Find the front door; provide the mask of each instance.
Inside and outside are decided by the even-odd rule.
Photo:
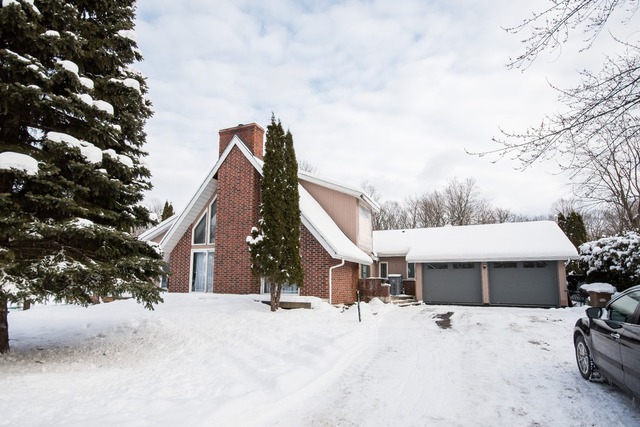
[[[214,262],[214,251],[197,251],[193,252],[192,267],[191,292],[213,292]]]

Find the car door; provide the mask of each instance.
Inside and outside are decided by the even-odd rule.
[[[636,302],[636,308],[635,313],[628,323],[623,324],[624,331],[621,338],[620,345],[623,369],[624,373],[624,383],[636,395],[640,396],[640,312],[640,291],[632,293],[628,296]]]
[[[612,381],[621,385],[624,384],[624,372],[622,366],[622,359],[620,345],[620,340],[623,330],[621,322],[608,319],[592,319],[591,325],[592,355],[595,363],[599,370],[608,378]]]
[[[592,336],[593,358],[599,369],[613,382],[632,388],[631,383],[634,388],[639,386],[633,382],[639,381],[637,372],[638,358],[637,346],[638,344],[637,313],[640,300],[640,290],[622,296],[612,301],[607,307],[605,318],[592,320],[591,330]],[[626,379],[625,362],[627,363],[626,370],[630,371]]]

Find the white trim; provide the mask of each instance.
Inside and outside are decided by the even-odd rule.
[[[200,293],[199,291],[193,291],[193,269],[194,253],[205,253],[205,259],[206,267],[205,271],[208,270],[208,252],[213,252],[215,255],[215,249],[208,247],[210,248],[191,248],[190,255],[190,264],[189,283],[188,287],[189,289],[189,293],[196,292]],[[206,293],[207,293],[206,286],[207,288],[206,281],[206,276],[205,278],[205,291],[201,293]],[[215,279],[215,260],[214,262],[214,281]],[[212,284],[212,290],[213,288],[213,282]]]
[[[330,180],[305,171],[298,171],[298,178],[305,181],[355,197],[363,201],[376,213],[380,213],[380,207],[367,193],[360,189]]]
[[[329,301],[328,301],[331,306],[332,302],[332,291],[333,283],[332,276],[333,270],[344,266],[345,265],[345,261],[346,260],[342,259],[341,264],[336,265],[329,268]]]
[[[208,213],[208,209],[204,211],[204,213],[194,222],[194,226],[192,228],[191,245],[194,246],[207,246],[207,242],[208,220],[206,217]],[[204,243],[196,243],[195,240],[195,231],[200,222],[201,222],[204,216],[205,220],[205,239]]]

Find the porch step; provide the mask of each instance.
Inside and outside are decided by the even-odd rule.
[[[400,307],[403,307],[415,305],[421,305],[422,303],[421,301],[417,301],[414,296],[410,295],[392,295],[391,298],[391,303]]]

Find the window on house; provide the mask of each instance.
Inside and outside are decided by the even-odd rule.
[[[160,282],[160,287],[164,289],[168,289],[168,276],[164,275],[166,276],[162,276]],[[166,273],[170,272],[169,271],[169,263],[165,263],[163,267],[163,271]]]
[[[215,244],[216,225],[217,211],[217,201],[215,201],[211,204],[210,208],[209,219],[209,244]]]
[[[361,264],[361,278],[364,279],[370,277],[370,266],[368,265]]]
[[[414,279],[415,277],[415,263],[407,263],[407,278],[410,279]]]
[[[193,230],[193,244],[200,245],[208,244],[213,245],[215,243],[217,216],[217,201],[214,200],[195,226]]]
[[[473,269],[475,268],[475,264],[473,263],[453,263],[453,269]]]
[[[431,264],[427,264],[427,269],[448,269],[448,264],[446,263],[429,263]]]
[[[493,267],[497,269],[504,268],[516,268],[517,266],[516,262],[494,262],[493,265]]]
[[[193,235],[193,244],[206,244],[206,227],[207,219],[205,214],[194,228]]]
[[[545,268],[547,267],[547,263],[542,261],[535,261],[531,262],[524,262],[523,265],[524,268]]]
[[[379,274],[381,278],[387,278],[388,276],[388,263],[386,262],[381,262],[379,265],[380,270],[380,274]]]
[[[214,262],[214,251],[194,251],[192,259],[192,270],[191,291],[196,292],[213,292]]]
[[[299,293],[299,289],[298,285],[294,284],[283,284],[282,287],[281,293],[284,294],[289,294],[298,295]],[[262,281],[262,293],[265,294],[269,294],[270,292],[270,288],[271,288],[270,284],[267,280],[263,278]]]

